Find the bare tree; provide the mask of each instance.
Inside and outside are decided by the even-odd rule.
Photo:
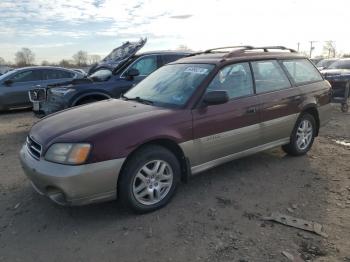
[[[76,65],[79,66],[86,66],[87,64],[88,59],[88,55],[87,52],[81,50],[79,51],[75,54],[73,56],[73,60],[74,60]]]
[[[16,64],[19,66],[27,66],[33,64],[33,63],[35,60],[35,54],[28,48],[22,48],[20,51],[16,52],[15,57]]]
[[[43,60],[41,64],[43,66],[49,66],[50,64],[47,60]]]
[[[336,55],[336,51],[335,42],[330,40],[331,41],[326,41],[323,47],[323,51],[326,57],[331,58],[331,57],[335,57]]]
[[[5,65],[6,63],[5,59],[1,57],[0,58],[0,65]]]
[[[62,59],[58,64],[59,66],[64,67],[68,67],[68,68],[72,66],[71,62],[68,60]]]
[[[98,55],[90,55],[88,56],[89,64],[91,65],[97,63],[101,61],[101,57]]]

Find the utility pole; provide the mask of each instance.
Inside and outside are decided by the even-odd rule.
[[[297,50],[299,53],[300,49],[300,42],[298,42],[297,45]]]
[[[310,52],[309,56],[311,59],[312,55],[312,52],[314,48],[313,45],[313,43],[316,43],[318,41],[310,41]]]

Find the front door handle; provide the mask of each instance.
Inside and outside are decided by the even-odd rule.
[[[257,108],[255,107],[251,107],[247,109],[246,112],[248,114],[255,114],[257,112]]]

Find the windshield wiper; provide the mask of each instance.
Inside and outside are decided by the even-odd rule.
[[[122,93],[121,97],[126,100],[134,101],[145,104],[149,105],[153,105],[153,101],[148,100],[138,97],[139,96],[132,98],[127,97],[123,94]]]

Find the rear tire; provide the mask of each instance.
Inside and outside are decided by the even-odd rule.
[[[349,107],[348,103],[343,103],[341,106],[341,111],[345,113],[348,112],[349,108]]]
[[[150,145],[142,148],[133,155],[128,161],[119,178],[118,187],[119,197],[122,204],[138,213],[144,213],[156,210],[166,205],[174,195],[180,177],[181,171],[179,162],[175,155],[164,147],[156,145]]]
[[[301,115],[297,121],[290,138],[290,143],[281,147],[288,154],[294,156],[298,156],[306,154],[311,148],[316,134],[316,128],[317,128],[315,119],[312,115],[308,113],[303,113],[305,114]]]

